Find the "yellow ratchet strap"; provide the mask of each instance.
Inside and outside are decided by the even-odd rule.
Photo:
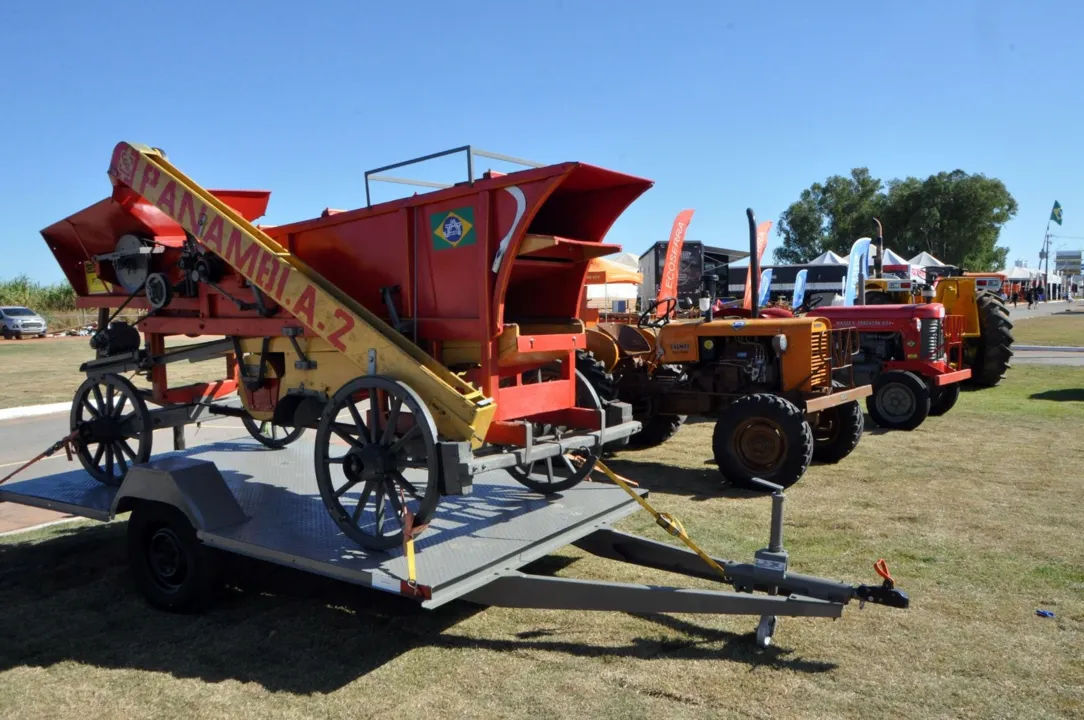
[[[658,525],[671,535],[678,538],[707,564],[725,578],[727,573],[718,563],[701,549],[689,536],[680,521],[667,513],[662,513],[656,510],[638,493],[630,487],[629,482],[615,473],[599,460],[594,469],[600,471],[632,497],[642,507],[652,515]]]

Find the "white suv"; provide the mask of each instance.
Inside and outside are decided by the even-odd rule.
[[[9,339],[35,335],[39,337],[45,337],[47,330],[47,323],[42,317],[26,307],[12,306],[2,306],[0,310],[0,329],[5,340]]]

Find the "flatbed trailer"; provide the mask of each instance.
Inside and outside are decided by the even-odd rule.
[[[887,579],[879,585],[856,585],[789,572],[782,534],[784,497],[780,489],[772,495],[771,540],[750,565],[715,558],[725,577],[690,550],[615,530],[610,525],[640,509],[639,500],[610,483],[587,481],[554,496],[537,496],[498,468],[477,476],[473,493],[442,502],[425,533],[410,547],[370,551],[349,540],[326,512],[311,472],[312,444],[302,438],[284,449],[270,450],[248,437],[172,451],[132,467],[119,487],[102,484],[81,468],[50,474],[39,465],[28,468],[19,481],[0,486],[0,500],[50,509],[105,522],[129,511],[129,560],[138,585],[154,606],[169,610],[201,609],[206,598],[163,591],[205,573],[198,563],[214,563],[212,548],[286,566],[409,598],[432,610],[458,598],[484,605],[549,609],[760,615],[756,641],[763,646],[770,644],[778,616],[839,617],[851,599],[907,608],[909,599]],[[534,575],[523,571],[525,565],[569,544],[601,557],[729,584],[735,591],[649,585]],[[177,578],[178,557],[184,559],[187,577]]]

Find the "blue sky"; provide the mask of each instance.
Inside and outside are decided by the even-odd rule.
[[[468,2],[179,2],[148,12],[146,2],[43,2],[0,5],[0,240],[3,250],[0,278],[25,273],[45,282],[62,277],[37,231],[108,194],[106,167],[113,144],[121,139],[163,147],[178,166],[206,186],[271,189],[268,224],[314,216],[326,206],[348,208],[364,204],[363,172],[369,168],[466,143],[547,163],[579,160],[653,179],[657,184],[625,213],[608,238],[637,253],[667,234],[674,215],[685,206],[697,209],[688,237],[730,247],[744,247],[744,208],[752,206],[760,219],[773,219],[811,183],[864,164],[883,179],[958,169],[1001,177],[1019,202],[1020,212],[1002,233],[1002,242],[1034,268],[1052,202],[1062,202],[1066,222],[1057,234],[1084,237],[1084,96],[1082,92],[1084,3],[979,1],[765,3],[612,1]],[[459,166],[428,169],[451,180]],[[1084,240],[1054,240],[1072,250],[1084,246]]]

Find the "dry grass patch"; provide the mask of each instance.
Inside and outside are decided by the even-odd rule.
[[[752,647],[752,617],[651,616],[479,608],[459,602],[428,613],[375,593],[240,559],[234,560],[234,589],[219,609],[200,617],[171,616],[151,610],[139,599],[124,570],[123,523],[59,527],[0,542],[0,716],[37,717],[441,717],[757,717],[770,718],[903,717],[1080,717],[1084,712],[1084,539],[1084,492],[1079,473],[1084,405],[1072,391],[1084,388],[1084,369],[1023,366],[998,388],[965,394],[955,410],[909,433],[869,432],[853,455],[839,465],[814,467],[788,494],[787,542],[794,570],[855,581],[874,580],[871,563],[882,556],[914,601],[910,610],[850,606],[841,621],[783,619],[771,650]],[[766,541],[769,501],[725,488],[708,459],[712,424],[695,422],[659,449],[619,455],[612,466],[651,489],[654,503],[681,518],[696,540],[717,555],[746,559]],[[569,549],[544,561],[538,571],[578,577],[661,583],[674,582],[667,574],[609,563]],[[657,538],[661,535],[641,512],[621,527]],[[1034,616],[1040,606],[1058,614],[1052,621]]]
[[[71,401],[77,388],[86,378],[78,371],[81,364],[94,357],[87,337],[64,337],[5,342],[0,339],[0,387],[4,388],[0,396],[0,408],[14,407]],[[225,372],[225,362],[210,361],[205,363],[177,363],[169,366],[168,371],[171,385],[214,380],[223,377]],[[167,339],[167,348],[216,339],[211,337],[191,338],[181,336]],[[127,376],[139,387],[150,387],[143,377]]]

